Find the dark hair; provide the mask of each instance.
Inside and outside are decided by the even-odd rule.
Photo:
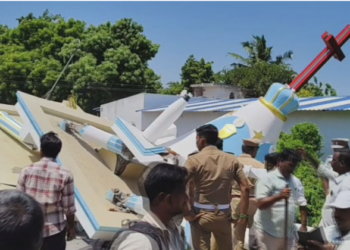
[[[294,163],[298,163],[302,161],[302,157],[300,155],[296,150],[289,149],[285,149],[280,153],[278,155],[278,161],[289,161]]]
[[[0,192],[0,249],[13,250],[35,250],[40,249],[42,241],[44,222],[44,218],[42,209],[38,202],[28,195],[23,192],[16,190],[4,190]]]
[[[173,194],[181,190],[186,187],[186,180],[188,173],[186,168],[170,164],[164,163],[160,163],[151,169],[146,178],[144,185],[145,191],[148,198],[151,204],[160,193]]]
[[[203,138],[205,139],[207,144],[210,145],[216,145],[218,139],[218,130],[214,125],[210,124],[206,124],[196,129],[196,132],[198,136]]]
[[[256,149],[258,148],[256,147],[250,146],[242,145],[242,152],[246,154],[250,154]]]
[[[265,155],[265,161],[266,163],[270,163],[274,165],[275,166],[277,165],[279,154],[277,152],[273,152],[275,153],[272,153]]]
[[[40,138],[40,143],[41,151],[44,157],[56,158],[60,152],[62,147],[62,143],[60,139],[58,137],[56,133],[52,132],[49,132],[45,134]]]
[[[345,163],[346,167],[350,168],[350,150],[346,148],[343,148],[338,151],[335,153],[339,153],[339,158],[337,159],[341,162]]]
[[[216,146],[219,150],[223,150],[223,140],[219,138],[218,139],[215,145],[216,145]]]

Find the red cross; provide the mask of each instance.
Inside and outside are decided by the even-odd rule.
[[[289,86],[297,92],[309,81],[312,76],[316,74],[319,69],[333,56],[338,60],[341,61],[346,57],[340,48],[347,42],[350,37],[350,25],[347,25],[338,35],[335,39],[332,35],[326,32],[321,36],[326,45],[326,48],[304,69],[292,82]]]

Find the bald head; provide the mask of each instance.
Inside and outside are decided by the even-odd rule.
[[[350,153],[349,149],[345,148],[339,150],[334,154],[338,154],[339,159],[338,157],[340,163],[341,163],[345,166],[346,166],[347,169],[350,170]]]
[[[42,236],[44,224],[44,219],[41,206],[30,196],[20,191],[14,190],[4,190],[0,192],[0,249],[13,250],[39,250],[42,243]]]

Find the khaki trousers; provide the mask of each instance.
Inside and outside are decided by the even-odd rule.
[[[232,250],[232,241],[231,210],[229,209],[222,211],[218,211],[217,213],[209,211],[194,209],[195,213],[205,213],[197,221],[190,222],[191,226],[191,231],[193,250],[211,250],[211,239],[212,234],[216,242],[217,248],[215,249],[222,250]]]
[[[257,201],[254,197],[249,199],[249,203],[248,212],[247,210],[248,219],[245,224],[240,224],[235,226],[233,230],[233,242],[234,250],[245,250],[244,245],[245,235],[247,227],[251,229],[254,221],[254,216],[257,210]],[[240,198],[234,198],[231,200],[232,216],[233,220],[238,220],[239,218],[241,206],[240,205]],[[250,246],[254,245],[255,239],[255,235],[250,234],[249,237],[249,246]]]
[[[289,239],[288,241],[288,245],[287,249],[284,249],[284,238],[277,238],[272,236],[261,230],[259,230],[255,229],[256,238],[258,243],[259,249],[260,250],[294,250],[295,239],[293,238]]]

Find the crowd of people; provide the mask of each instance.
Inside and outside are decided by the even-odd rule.
[[[184,167],[163,163],[159,163],[150,170],[144,182],[144,190],[150,202],[150,208],[142,220],[129,222],[128,227],[118,232],[112,241],[90,241],[90,245],[83,249],[98,250],[106,249],[115,250],[185,250],[187,246],[182,222],[184,218],[190,223],[192,250],[244,250],[248,244],[248,249],[275,250],[309,249],[320,250],[350,250],[350,152],[347,139],[335,139],[332,146],[334,154],[321,164],[303,149],[294,150],[286,149],[281,152],[265,155],[265,165],[255,159],[261,142],[257,139],[247,139],[242,142],[242,155],[237,156],[223,151],[223,141],[219,139],[217,127],[209,124],[197,128],[196,142],[198,150],[189,155]],[[61,167],[55,160],[62,149],[62,143],[55,133],[49,132],[41,137],[41,160],[23,169],[18,180],[17,190],[0,190],[0,250],[66,250],[66,241],[75,238],[74,178],[70,171]],[[307,203],[302,182],[293,174],[302,160],[308,161],[317,171],[323,183],[326,199],[322,212],[320,227],[322,234],[321,240],[311,238],[306,242],[300,243],[297,232],[307,232]],[[300,211],[301,219],[299,229],[295,225],[298,206]],[[249,229],[249,241],[245,242],[247,229]]]

